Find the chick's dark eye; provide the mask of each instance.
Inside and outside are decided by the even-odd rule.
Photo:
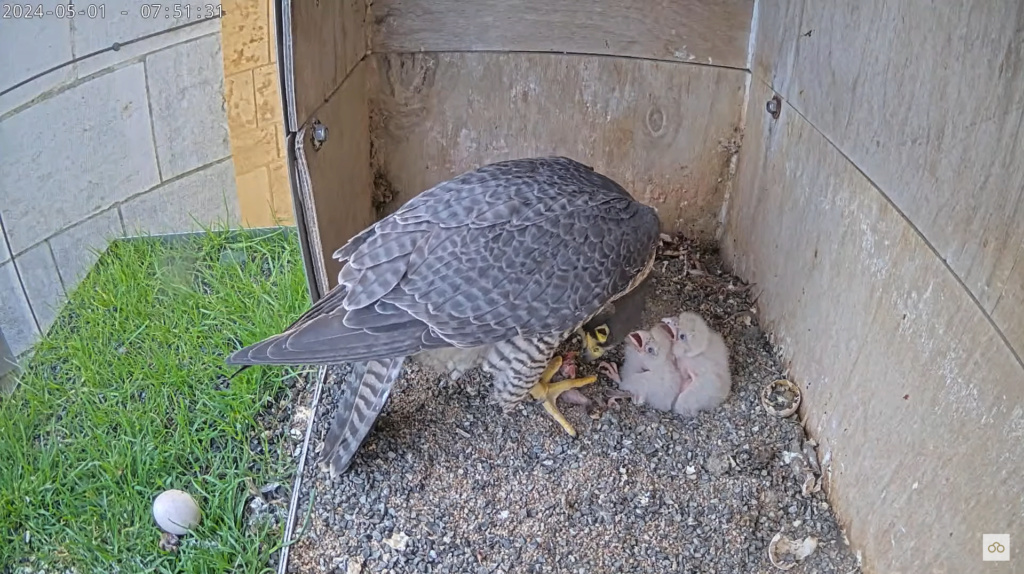
[[[646,348],[646,352],[650,354],[655,354],[655,350],[653,346],[647,346]]]
[[[679,334],[678,339],[681,341],[685,341],[687,338],[686,334]]]

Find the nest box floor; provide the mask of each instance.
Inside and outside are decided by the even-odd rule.
[[[506,415],[487,400],[490,386],[477,372],[458,385],[408,364],[383,413],[346,474],[334,480],[314,461],[338,400],[331,382],[348,374],[346,367],[331,367],[317,411],[302,482],[288,572],[455,572],[636,572],[737,573],[777,571],[767,556],[769,544],[778,533],[798,541],[812,535],[818,542],[815,551],[788,571],[792,573],[859,573],[857,563],[821,490],[803,495],[804,478],[784,453],[806,440],[796,415],[783,419],[767,413],[760,401],[760,389],[783,374],[775,353],[760,328],[749,288],[725,271],[715,251],[678,239],[663,246],[652,275],[656,285],[647,304],[645,326],[686,309],[700,312],[726,339],[731,355],[733,394],[719,409],[690,420],[624,401],[596,412],[562,402],[560,408],[580,434],[573,440],[535,403],[525,403]],[[302,442],[316,375],[310,375],[291,426],[297,447]],[[603,377],[581,391],[601,403],[614,384]],[[582,365],[581,373],[590,374],[597,366]]]

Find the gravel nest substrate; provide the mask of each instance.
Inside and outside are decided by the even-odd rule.
[[[603,398],[615,385],[605,378],[581,390],[597,405],[589,409],[560,402],[560,408],[580,434],[573,440],[534,402],[525,403],[507,414],[489,400],[490,383],[475,370],[456,385],[409,362],[388,403],[346,474],[334,480],[316,461],[338,398],[334,381],[349,374],[348,366],[331,367],[318,406],[299,495],[287,571],[343,573],[410,572],[492,573],[533,572],[755,573],[782,572],[769,561],[768,545],[779,532],[797,541],[813,535],[818,547],[800,563],[789,562],[791,573],[860,573],[858,564],[820,488],[804,494],[806,478],[786,452],[806,439],[796,415],[784,419],[768,414],[760,402],[760,389],[785,373],[759,325],[749,286],[725,272],[715,250],[677,237],[663,245],[652,275],[656,285],[647,304],[645,326],[684,310],[697,311],[724,336],[731,352],[733,395],[718,409],[689,420],[624,401],[609,407]],[[300,390],[290,432],[298,458],[309,415],[314,383]],[[581,375],[594,373],[596,365],[581,365]],[[565,348],[580,348],[574,337]]]

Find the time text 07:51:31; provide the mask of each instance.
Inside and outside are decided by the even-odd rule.
[[[91,19],[104,19],[109,15],[106,4],[62,3],[56,4],[51,7],[32,3],[12,4],[4,3],[0,8],[0,19],[10,20],[39,19],[50,17],[61,19],[67,19],[79,17]],[[153,4],[139,4],[136,10],[120,10],[120,16],[136,15],[146,19],[198,20],[224,17],[221,4]]]

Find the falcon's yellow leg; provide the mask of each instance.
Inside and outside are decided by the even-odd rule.
[[[577,433],[573,427],[560,412],[556,405],[557,398],[565,391],[594,383],[598,378],[594,376],[564,380],[556,383],[550,383],[551,378],[557,373],[562,364],[561,356],[555,356],[549,361],[548,365],[535,386],[531,388],[530,393],[533,398],[543,402],[544,408],[562,427],[571,436],[576,437]]]

